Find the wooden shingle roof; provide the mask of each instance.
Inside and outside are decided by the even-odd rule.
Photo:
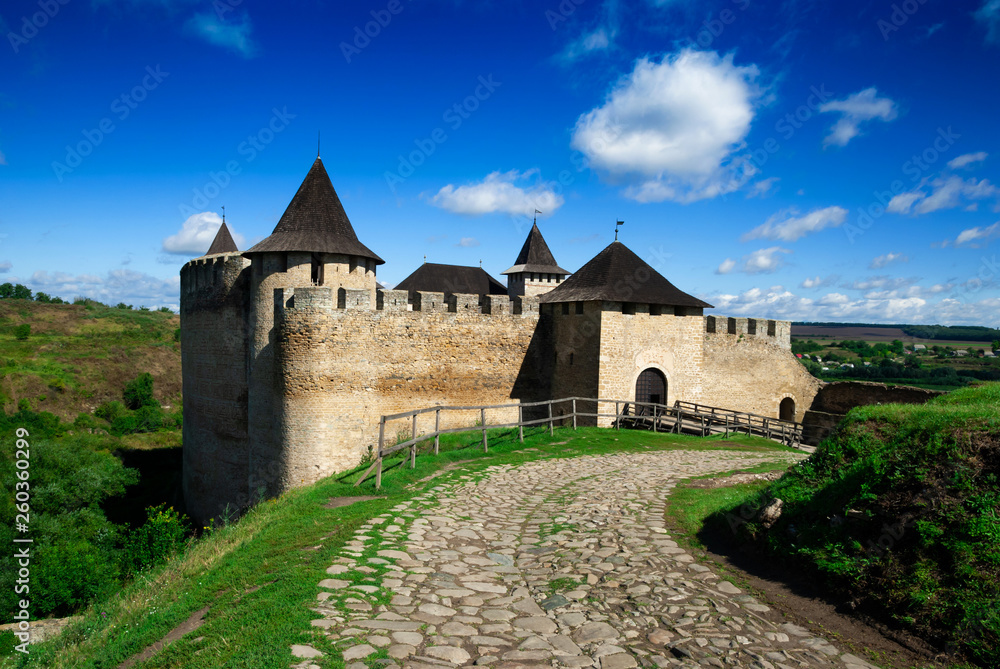
[[[484,294],[498,295],[507,294],[507,288],[481,268],[430,263],[425,263],[396,286],[395,290],[408,290],[411,296],[417,291],[451,293]]]
[[[608,301],[691,307],[711,308],[711,305],[678,289],[623,244],[616,240],[555,289],[540,296],[540,303],[552,303],[586,301]]]
[[[501,274],[505,275],[524,272],[534,272],[567,275],[571,273],[558,266],[537,225],[533,224],[528,236],[513,266]]]
[[[225,222],[222,222],[221,226],[210,247],[205,255],[210,255],[230,253],[238,253],[239,251]]]
[[[384,264],[383,260],[359,241],[320,158],[317,158],[271,235],[244,253],[248,258],[251,254],[265,252],[302,252],[335,253],[372,259],[378,264]]]

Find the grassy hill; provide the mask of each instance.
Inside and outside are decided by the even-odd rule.
[[[28,300],[2,299],[0,303],[0,404],[9,416],[26,401],[33,410],[51,412],[66,420],[73,420],[80,412],[89,413],[103,402],[121,399],[122,387],[140,372],[149,372],[154,378],[156,397],[166,407],[181,402],[181,379],[179,330],[179,316],[172,313],[111,308],[91,302],[71,305],[44,304]],[[18,328],[29,324],[30,332],[25,339],[18,339]]]
[[[815,454],[748,502],[724,510],[711,518],[708,526],[735,532],[769,560],[783,563],[788,569],[812,574],[823,587],[852,606],[936,644],[939,648],[988,668],[1000,666],[1000,382],[952,392],[925,405],[888,405],[854,408],[836,432]],[[783,500],[783,511],[773,526],[761,511],[775,499]]]

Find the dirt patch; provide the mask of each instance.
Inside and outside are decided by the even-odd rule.
[[[776,470],[771,472],[751,473],[739,473],[731,476],[719,478],[695,479],[688,483],[686,487],[705,489],[709,489],[758,482],[769,482],[779,480],[788,470]]]
[[[179,639],[188,633],[200,628],[204,623],[204,617],[211,608],[206,607],[194,613],[184,622],[172,630],[159,641],[149,646],[141,652],[135,655],[119,665],[117,669],[129,669],[136,664],[148,660],[169,644]]]
[[[870,653],[877,654],[878,660],[872,662],[885,669],[911,669],[915,667],[929,667],[942,668],[949,666],[936,660],[937,651],[924,641],[905,632],[891,629],[875,621],[851,611],[846,603],[832,600],[815,586],[813,582],[777,568],[765,558],[744,552],[743,546],[733,540],[732,535],[717,531],[700,533],[698,539],[706,546],[705,550],[693,549],[692,553],[705,562],[715,563],[723,574],[728,573],[746,585],[752,594],[793,623],[806,628],[818,635],[834,639],[838,645],[861,657],[871,660]],[[674,526],[667,529],[680,534],[680,528]],[[672,518],[668,515],[667,520],[669,527]],[[736,478],[727,477],[719,481]]]
[[[378,499],[380,498],[376,496],[354,496],[350,497],[342,497],[330,498],[328,502],[322,505],[324,508],[333,509],[351,505],[356,503]]]

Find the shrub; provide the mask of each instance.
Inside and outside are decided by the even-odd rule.
[[[130,434],[154,432],[166,426],[162,410],[158,407],[145,406],[134,412],[126,412],[113,421],[110,430],[111,434],[118,436]]]
[[[128,411],[121,402],[114,400],[102,404],[95,410],[94,415],[110,423],[114,423],[121,416],[127,415]]]
[[[159,312],[168,313],[168,314],[172,314],[173,312],[169,307],[163,306],[158,309]]]
[[[137,410],[143,407],[159,407],[159,404],[153,396],[153,379],[150,373],[142,373],[137,377],[126,385],[123,392],[123,398],[127,407],[133,410]]]
[[[189,531],[187,519],[171,507],[160,506],[147,508],[147,521],[141,526],[130,533],[122,553],[122,564],[128,573],[137,573],[160,564],[181,548]]]
[[[13,330],[16,339],[20,341],[28,340],[31,332],[31,328],[30,324],[23,324],[16,326]]]
[[[174,333],[174,341],[179,342],[180,342],[181,338],[181,328],[177,328]]]
[[[86,413],[79,413],[77,417],[74,420],[73,425],[78,429],[92,429],[100,427],[93,415]]]

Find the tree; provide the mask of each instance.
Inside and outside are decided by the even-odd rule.
[[[13,292],[12,299],[21,299],[28,300],[32,299],[32,291],[25,286],[21,284],[15,284]]]
[[[992,344],[992,348],[995,352],[995,350],[1000,350],[1000,340],[993,340]],[[1,287],[0,287],[1,290],[3,288]]]
[[[130,409],[137,410],[143,407],[154,407],[159,408],[159,404],[153,396],[153,377],[148,373],[143,373],[127,384],[126,385],[123,392],[123,398],[126,405]]]
[[[14,285],[8,282],[0,285],[0,299],[9,299],[13,298],[14,290]]]
[[[35,301],[41,303],[52,303],[52,297],[43,292],[38,292],[35,296]]]

